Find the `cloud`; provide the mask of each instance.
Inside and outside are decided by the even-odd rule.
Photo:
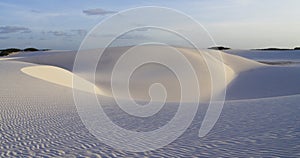
[[[126,40],[133,39],[148,39],[149,37],[149,36],[137,34],[126,34],[122,35],[116,38],[118,39],[122,39]]]
[[[67,13],[51,12],[47,12],[39,10],[34,9],[30,10],[30,12],[31,14],[28,15],[32,17],[33,16],[41,18],[52,17],[56,17],[63,16],[67,15]]]
[[[69,37],[73,35],[67,32],[61,31],[48,31],[47,33],[51,34],[55,36],[58,36],[63,37],[61,36],[65,37]]]
[[[47,40],[47,39],[42,37],[40,38],[38,39],[40,40]]]
[[[83,29],[75,29],[70,31],[80,36],[85,36],[87,33],[87,31]]]
[[[105,10],[100,8],[95,8],[97,9],[93,9],[83,10],[83,14],[84,13],[87,15],[103,15],[116,13],[116,11]]]
[[[0,34],[15,33],[28,33],[32,32],[29,28],[17,26],[0,26]]]
[[[0,37],[0,40],[9,39],[9,37]]]
[[[138,28],[133,31],[148,31],[152,28],[146,27],[140,27],[142,28]]]
[[[31,11],[30,9],[30,12],[35,13],[43,13],[39,10],[32,9]]]
[[[42,31],[42,34],[52,34],[53,36],[62,37],[68,37],[81,36],[85,36],[87,33],[87,31],[83,29],[74,29],[72,30],[56,31],[47,31],[49,32]]]

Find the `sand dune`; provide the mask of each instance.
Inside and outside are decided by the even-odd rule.
[[[226,84],[223,86],[215,87],[219,92],[227,88],[227,99],[234,99],[261,98],[296,94],[300,93],[299,89],[293,85],[298,83],[299,77],[297,70],[288,72],[279,67],[262,64],[255,61],[240,57],[232,54],[222,53],[222,62],[218,56],[218,52],[213,50],[206,50],[199,54],[196,50],[187,48],[175,48],[179,51],[189,60],[196,72],[199,82],[201,96],[199,97],[203,101],[208,101],[211,95],[211,75],[207,66],[207,62],[213,63],[218,68],[215,73],[226,74]],[[151,84],[158,82],[162,83],[166,88],[168,95],[167,101],[177,101],[180,97],[180,86],[178,81],[174,75],[170,70],[154,64],[148,64],[136,70],[131,79],[130,91],[133,98],[139,100],[150,100],[148,90]],[[148,52],[162,52],[173,51],[163,46],[143,46],[138,48],[132,49],[129,47],[108,48],[104,53],[105,57],[101,58],[100,63],[97,68],[95,82],[96,86],[101,89],[101,93],[110,96],[112,95],[110,79],[112,70],[117,60],[125,51]],[[38,64],[56,66],[71,71],[73,67],[75,56],[77,52],[73,51],[57,52],[46,52],[32,53],[28,55],[24,54],[9,60],[15,60]],[[82,72],[78,75],[93,84],[93,79],[88,75],[84,75],[91,72],[82,68]],[[99,50],[90,50],[85,52],[90,57],[97,56]],[[117,81],[120,84],[124,84],[125,80],[121,79]],[[203,58],[203,54],[209,54],[212,58],[207,57]],[[122,72],[127,72],[126,68],[117,71]],[[49,71],[49,74],[45,73],[40,75],[46,76],[52,74]],[[70,78],[70,74],[66,72],[66,78]],[[38,77],[39,73],[35,73],[35,77],[42,78],[46,77]],[[127,95],[121,95],[117,97],[122,98]],[[168,60],[172,61],[172,57]],[[39,70],[36,67],[35,71]]]
[[[210,51],[204,50],[200,53],[193,49],[183,48],[177,48],[178,51],[182,52],[192,65],[196,73],[199,80],[200,90],[201,95],[200,98],[203,102],[209,100],[211,93],[211,86],[213,86],[211,82],[211,75],[208,68],[207,63],[213,64],[216,68],[214,73],[227,75],[225,85],[215,87],[215,90],[220,91],[224,90],[229,83],[241,72],[263,66],[262,64],[233,55],[222,53],[223,61],[217,56],[219,52],[211,50]],[[130,90],[132,97],[138,100],[149,100],[148,89],[151,84],[158,82],[163,84],[166,88],[168,96],[166,101],[178,101],[180,98],[180,86],[176,77],[169,70],[153,64],[143,65],[143,68],[136,70],[131,79],[131,90]],[[112,95],[110,84],[110,80],[112,69],[115,64],[117,59],[126,51],[145,52],[155,52],[164,53],[174,51],[164,46],[142,46],[137,48],[131,49],[128,47],[108,48],[105,52],[105,57],[101,58],[100,63],[97,69],[95,84],[100,88],[102,92],[108,95]],[[72,71],[74,59],[77,52],[67,51],[65,52],[46,52],[32,53],[26,56],[27,55],[16,56],[15,60],[28,62],[38,64],[57,66]],[[79,75],[92,83],[93,81],[90,77],[84,74],[89,72],[83,68],[83,72]],[[86,51],[87,56],[92,58],[97,55],[99,50]],[[117,82],[120,84],[124,84],[125,80],[121,79]],[[121,72],[127,72],[126,68],[117,71]],[[212,56],[204,59],[202,55],[206,55]],[[168,56],[170,61],[172,61],[172,56]],[[121,95],[117,97],[121,98],[125,96]],[[48,76],[44,73],[40,75]],[[66,73],[66,77],[71,74]],[[38,71],[37,67],[34,71]],[[89,61],[89,58],[85,59]],[[46,78],[44,77],[39,77],[40,78]]]
[[[238,99],[244,99],[263,98],[281,96],[286,96],[291,95],[300,94],[300,87],[298,86],[300,81],[300,72],[298,67],[283,67],[270,66],[266,67],[263,67],[243,72],[241,72],[237,78],[228,86],[227,91],[227,100]]]
[[[183,157],[246,157],[250,155],[256,157],[299,157],[299,114],[300,110],[298,105],[300,97],[299,83],[300,79],[299,67],[270,66],[237,56],[223,53],[223,64],[215,51],[205,51],[209,61],[215,64],[218,72],[226,72],[226,86],[217,88],[221,91],[227,87],[227,99],[220,118],[211,132],[204,138],[198,138],[198,132],[207,107],[207,103],[202,102],[190,127],[179,139],[160,149],[152,151],[136,153],[116,150],[99,141],[86,129],[79,116],[73,99],[72,86],[72,77],[78,77],[82,82],[83,92],[93,93],[93,91],[86,91],[85,87],[96,87],[99,98],[106,104],[105,109],[115,123],[122,127],[135,131],[147,131],[159,128],[168,122],[173,116],[179,105],[175,102],[166,103],[165,107],[156,115],[147,119],[132,117],[120,110],[110,96],[111,95],[109,78],[112,67],[122,51],[130,49],[126,47],[107,49],[106,57],[102,59],[104,66],[100,64],[97,70],[95,84],[84,69],[77,75],[71,73],[76,52],[74,51],[41,52],[26,54],[20,54],[0,61],[0,74],[1,78],[0,89],[0,110],[1,114],[0,139],[0,157],[110,157],[170,157],[176,155]],[[148,86],[155,82],[163,82],[170,93],[169,101],[176,101],[178,94],[178,82],[173,74],[167,69],[150,64],[136,71],[132,78],[134,82],[131,89],[133,96],[137,99],[147,101]],[[202,92],[201,100],[205,101],[210,95],[210,76],[204,58],[192,49],[178,48],[189,60],[196,71]],[[154,51],[163,52],[171,50],[160,47],[141,47],[132,51]],[[88,55],[94,56],[96,51],[87,51]],[[112,135],[121,133],[113,130]],[[126,68],[118,71],[125,72]],[[122,79],[117,81],[123,83]]]
[[[288,68],[277,66],[269,66],[255,61],[231,54],[221,53],[222,57],[222,62],[218,56],[218,52],[214,50],[202,50],[214,58],[203,58],[203,51],[201,55],[196,50],[187,48],[175,48],[179,51],[184,54],[191,63],[196,71],[199,82],[201,97],[201,101],[207,101],[211,95],[211,77],[206,62],[211,62],[218,66],[218,73],[225,73],[226,77],[226,87],[218,87],[220,91],[227,88],[226,100],[237,99],[247,99],[271,97],[298,94],[300,93],[300,88],[292,85],[299,84],[299,72],[297,67],[292,68]],[[180,86],[176,77],[169,70],[156,65],[149,64],[138,70],[134,73],[131,79],[130,91],[133,98],[139,100],[150,100],[148,90],[151,84],[158,82],[163,84],[166,88],[168,93],[167,101],[177,101],[180,97]],[[59,70],[55,72],[64,72],[66,76],[70,76],[72,71],[75,57],[77,52],[73,51],[69,51],[57,52],[54,51],[50,52],[45,52],[26,54],[20,54],[5,60],[12,60],[23,61],[31,63],[56,66],[58,68],[50,67],[48,72],[46,67],[36,67],[35,71],[45,73],[34,73],[33,75],[41,79],[55,79],[55,77],[51,78],[46,77],[51,75],[51,70]],[[99,94],[106,94],[107,97],[112,95],[110,84],[111,74],[113,67],[118,59],[125,51],[156,52],[162,52],[173,51],[163,46],[143,46],[132,50],[128,47],[123,47],[109,48],[104,52],[105,57],[101,58],[100,62],[105,64],[99,64],[96,74],[95,83],[99,90]],[[86,73],[91,73],[83,68],[83,73],[79,76],[93,84],[93,79],[89,77]],[[99,50],[90,50],[86,52],[88,61],[90,57],[95,59]],[[125,66],[124,69],[119,70],[121,73],[127,71]],[[120,79],[118,84],[124,84],[124,80]],[[67,84],[70,88],[72,84],[70,79]],[[65,81],[60,85],[67,85]],[[59,80],[53,82],[60,84]],[[63,69],[70,70],[65,72]],[[64,76],[62,73],[58,76]],[[147,73],[154,71],[154,73]],[[126,95],[118,97],[124,97]]]
[[[78,91],[79,90],[86,92],[93,93],[100,95],[104,95],[105,96],[104,92],[101,91],[98,87],[82,78],[64,69],[58,67],[50,66],[32,66],[28,67],[25,67],[21,69],[22,72],[30,76],[46,81],[63,86],[70,88],[73,88],[72,82],[73,78],[77,78],[75,79],[79,80],[82,85],[76,87],[79,87]],[[88,87],[93,87],[94,91],[90,91]]]

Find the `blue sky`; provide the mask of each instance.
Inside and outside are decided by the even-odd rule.
[[[157,0],[137,1],[130,0],[128,1],[109,1],[91,0],[87,1],[79,0],[52,0],[47,2],[39,0],[2,0],[0,3],[0,48],[16,47],[20,48],[31,47],[58,49],[70,49],[77,50],[86,33],[98,23],[119,11],[135,7],[144,6],[160,6],[172,8],[183,12],[191,16],[201,23],[208,30],[218,44],[240,49],[271,47],[291,47],[300,46],[300,0],[239,0],[196,0],[178,1],[180,0],[166,1]]]

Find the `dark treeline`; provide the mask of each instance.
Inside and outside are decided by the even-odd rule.
[[[272,51],[276,50],[274,51],[278,51],[291,50],[300,50],[300,47],[297,47],[293,48],[289,49],[291,48],[268,48],[256,49],[253,50],[264,50],[268,51],[268,50]]]
[[[28,48],[22,49],[17,48],[13,48],[1,49],[0,52],[0,56],[6,56],[12,53],[19,52],[27,52],[42,51],[46,51],[50,49],[44,49],[30,48],[32,47]]]
[[[252,49],[253,50],[257,50],[272,51],[277,51],[292,50],[300,50],[300,47],[290,48],[277,48],[269,47],[271,48],[266,48]],[[228,50],[232,48],[221,46],[214,46],[207,49],[222,50]]]
[[[219,50],[229,50],[230,48],[229,47],[219,46],[213,46],[215,47],[211,47],[208,49]]]

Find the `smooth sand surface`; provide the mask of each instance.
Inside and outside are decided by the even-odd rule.
[[[222,58],[219,57],[219,52],[212,50],[202,50],[201,53],[193,49],[183,48],[175,48],[179,51],[188,59],[196,73],[199,80],[200,92],[201,93],[200,97],[201,101],[208,101],[211,96],[211,87],[213,86],[217,92],[222,91],[237,77],[240,72],[242,72],[259,67],[263,67],[263,64],[233,55],[222,53]],[[137,100],[149,100],[148,88],[152,84],[156,82],[162,83],[166,88],[168,96],[166,101],[176,101],[180,100],[180,87],[178,79],[169,70],[153,64],[148,64],[137,70],[135,72],[131,78],[130,92],[132,97]],[[100,63],[105,63],[98,65],[96,74],[95,83],[98,88],[101,89],[101,93],[112,96],[111,85],[111,75],[112,69],[118,59],[125,51],[138,52],[145,52],[150,54],[153,52],[165,53],[175,51],[165,46],[141,46],[130,50],[129,47],[125,47],[109,48],[104,52],[105,56],[101,58]],[[35,54],[32,53],[27,56],[25,55],[15,60],[39,64],[52,65],[72,71],[76,52],[67,51],[65,52],[39,52]],[[226,75],[226,81],[224,85],[212,85],[210,72],[207,63],[208,63],[214,66],[214,73]],[[87,73],[91,73],[83,67],[83,69],[79,76],[93,83],[93,79],[90,77],[83,74]],[[47,80],[48,77],[41,77],[44,76],[50,76],[51,72],[45,72],[43,73],[34,73],[33,76]],[[89,56],[87,57],[96,58],[99,50],[92,50],[84,52]],[[116,82],[123,85],[126,80],[120,79]],[[124,72],[128,71],[126,67],[125,67],[117,71]],[[121,94],[120,96],[114,96],[121,98],[128,99]],[[34,71],[38,72],[39,67],[36,67]],[[168,56],[169,60],[172,61],[172,56]],[[221,83],[222,77],[220,80],[214,83]],[[29,76],[32,72],[26,71]],[[65,73],[66,77],[70,75],[69,73]],[[87,62],[91,58],[86,58]],[[191,78],[186,77],[186,81]],[[123,93],[128,93],[125,89]],[[54,81],[59,84],[59,81]],[[43,76],[38,77],[39,74]],[[207,56],[204,59],[203,56]]]
[[[77,89],[85,92],[94,93],[98,95],[105,95],[100,89],[93,84],[86,80],[72,73],[71,72],[61,68],[52,66],[31,66],[29,67],[25,67],[21,69],[22,72],[30,76],[46,81],[63,86],[70,88],[73,88],[72,82],[73,78],[75,78],[83,85],[77,86],[80,89]],[[90,91],[88,87],[93,87],[94,91]]]
[[[179,51],[187,58],[192,65],[197,75],[200,88],[200,101],[208,101],[211,96],[211,91],[213,86],[217,92],[226,89],[227,93],[226,98],[228,100],[249,99],[271,97],[299,94],[300,90],[296,85],[300,79],[300,73],[297,68],[289,68],[277,66],[272,66],[264,64],[235,55],[221,52],[222,59],[219,55],[219,51],[211,50],[201,50],[201,53],[193,49],[185,48],[175,48]],[[42,79],[59,84],[72,87],[71,73],[76,55],[77,51],[52,51],[50,52],[41,52],[25,54],[20,54],[14,58],[10,58],[5,60],[12,60],[23,61],[43,65],[52,65],[46,72],[47,67],[24,68],[27,74]],[[130,88],[131,97],[137,100],[146,101],[150,100],[148,90],[151,85],[158,82],[163,84],[168,92],[167,101],[176,102],[180,100],[180,88],[179,81],[170,70],[154,64],[148,64],[136,70],[131,77]],[[77,76],[91,84],[95,83],[98,94],[102,94],[108,96],[112,96],[111,85],[111,72],[119,57],[127,51],[135,53],[141,52],[145,52],[149,54],[153,52],[166,53],[173,53],[172,50],[165,46],[142,46],[134,48],[122,47],[109,48],[105,50],[95,73],[95,80],[89,75],[85,75],[92,72],[83,66],[82,72],[77,72]],[[220,85],[212,85],[211,78],[210,72],[208,68],[207,63],[215,66],[214,73],[227,75],[225,84]],[[90,50],[83,53],[88,54],[85,60],[88,63],[91,58],[97,58],[99,50]],[[127,67],[123,67],[116,73],[127,73]],[[127,89],[123,90],[124,95],[115,96],[123,99],[127,99],[125,93],[127,93]],[[121,78],[116,81],[121,85],[128,81]],[[60,77],[56,77],[51,73],[57,73]],[[81,89],[88,89],[81,85]],[[169,60],[172,61],[172,57],[168,56]],[[186,77],[187,82],[190,78]]]

